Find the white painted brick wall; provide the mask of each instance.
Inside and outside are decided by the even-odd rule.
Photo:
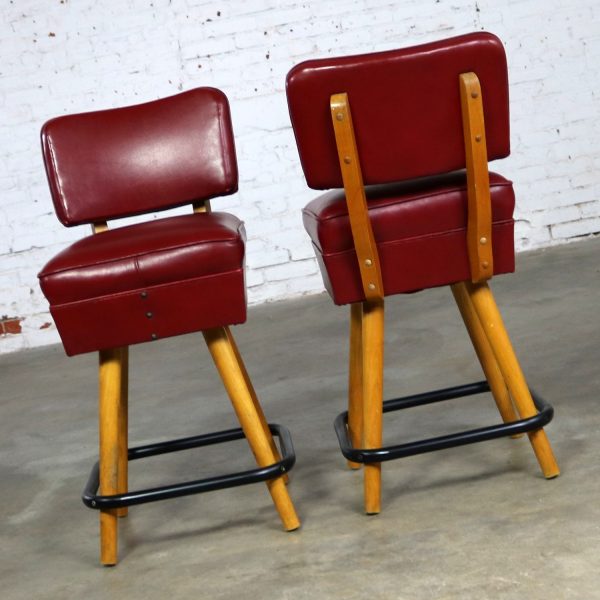
[[[234,212],[245,220],[249,238],[247,255],[249,299],[254,303],[323,290],[310,244],[302,229],[300,209],[313,195],[304,184],[288,119],[284,90],[285,75],[292,65],[307,58],[391,49],[479,29],[495,32],[505,41],[510,67],[513,155],[497,167],[514,179],[517,193],[517,241],[519,250],[561,243],[600,232],[600,5],[597,0],[337,0],[314,2],[263,0],[3,0],[0,39],[0,316],[22,318],[23,333],[0,336],[0,353],[58,340],[35,276],[44,262],[68,243],[88,233],[87,228],[64,229],[54,217],[42,167],[38,136],[43,121],[60,114],[129,104],[154,99],[204,84],[222,88],[231,100],[240,166],[240,193],[214,203],[215,207]]]

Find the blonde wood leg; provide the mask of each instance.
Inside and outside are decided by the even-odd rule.
[[[202,332],[209,350],[222,379],[247,440],[256,458],[258,465],[262,467],[276,462],[276,458],[273,453],[271,435],[266,433],[260,417],[255,407],[252,396],[244,376],[244,368],[241,360],[231,344],[232,335],[224,327],[219,327]],[[300,523],[282,476],[267,482],[267,486],[286,530],[290,531],[298,528]]]
[[[119,486],[120,449],[119,444],[120,433],[119,418],[121,411],[121,394],[122,384],[121,349],[100,350],[99,382],[99,494],[104,495],[118,494]],[[101,564],[108,566],[115,565],[117,561],[117,543],[118,533],[117,512],[116,508],[100,511],[100,526]]]
[[[510,422],[518,420],[510,395],[489,342],[468,294],[465,284],[461,282],[451,286],[452,292],[478,358],[489,385],[496,404],[504,422]]]
[[[364,301],[362,310],[363,314],[362,321],[363,407],[363,436],[365,449],[380,448],[382,444],[383,373],[384,331],[384,303],[383,299]],[[365,513],[370,514],[376,514],[380,512],[381,498],[381,464],[377,463],[365,464],[364,473],[364,485]]]
[[[120,349],[121,373],[121,388],[119,400],[118,429],[118,443],[119,447],[118,466],[118,493],[126,493],[128,490],[128,396],[129,374],[129,347],[123,347]],[[128,507],[122,507],[117,510],[117,517],[125,517],[128,513]]]
[[[253,404],[257,413],[266,436],[269,438],[272,451],[277,461],[281,460],[281,456],[276,444],[270,432],[266,418],[259,402],[253,385],[247,371],[234,338],[228,326],[224,327],[228,339],[234,352],[239,365],[247,387],[252,399]],[[282,476],[285,482],[288,483],[289,478],[287,473]]]
[[[362,334],[363,306],[360,302],[351,305],[350,328],[349,365],[348,428],[353,448],[363,447],[363,393]],[[358,469],[363,465],[348,460],[348,466],[353,469]]]
[[[495,301],[491,291],[486,283],[473,284],[466,281],[465,286],[495,355],[498,365],[521,418],[527,418],[537,414],[532,398]],[[545,432],[542,428],[528,433],[532,446],[545,478],[552,478],[558,476],[560,472]]]

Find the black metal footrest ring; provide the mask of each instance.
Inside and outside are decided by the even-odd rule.
[[[531,417],[515,421],[402,444],[374,449],[353,449],[348,430],[348,411],[343,412],[335,419],[334,426],[342,453],[348,460],[359,463],[376,463],[468,444],[510,436],[540,429],[552,420],[554,411],[551,405],[530,390],[535,405],[539,413]],[[383,405],[383,413],[491,391],[486,380],[476,383],[468,384],[385,401]]]
[[[94,465],[82,495],[82,500],[86,506],[96,509],[111,509],[129,506],[244,485],[265,481],[276,478],[290,471],[295,463],[295,454],[289,430],[281,425],[269,424],[271,434],[279,438],[282,459],[274,464],[236,473],[169,485],[160,487],[105,496],[97,494],[99,483],[99,462]],[[246,438],[241,428],[156,443],[128,449],[128,461],[156,455],[243,439]]]

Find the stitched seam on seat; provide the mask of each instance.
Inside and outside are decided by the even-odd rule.
[[[96,296],[51,305],[52,308],[58,308],[91,302],[99,301],[108,298],[114,298],[137,294],[141,290],[154,290],[166,287],[212,278],[239,273],[243,273],[244,269],[239,267],[238,269],[206,275],[182,280],[154,285],[148,287],[144,286],[124,291],[106,294],[100,296]]]
[[[109,265],[125,260],[133,259],[137,260],[139,257],[148,256],[161,253],[162,252],[188,248],[196,245],[198,246],[208,244],[219,244],[235,242],[241,243],[243,246],[243,241],[237,238],[233,238],[228,240],[205,241],[197,242],[191,242],[185,245],[171,246],[154,251],[149,251],[141,252],[124,257],[116,258],[104,261],[98,261],[81,265],[63,268],[46,273],[44,273],[44,277],[48,275],[52,275],[78,269],[82,269],[90,266]]]
[[[466,233],[467,229],[465,228],[457,228],[448,231],[424,234],[422,235],[408,237],[396,240],[390,240],[382,242],[376,242],[377,247],[388,246],[420,239],[429,239],[452,235],[458,233]],[[354,250],[354,247],[333,252],[323,252],[321,249],[321,255],[329,257],[345,254]],[[510,225],[514,223],[514,219],[498,221],[493,223],[492,232],[494,227]]]
[[[372,208],[373,213],[381,208],[387,207],[393,204],[405,204],[426,198],[431,198],[459,191],[466,191],[468,187],[453,188],[451,191],[439,191],[428,194],[419,195],[399,203],[393,200],[390,200],[386,203]],[[327,216],[320,218],[318,216],[314,211],[304,208],[302,212],[313,217],[318,221],[321,222],[348,217],[348,213]],[[512,187],[512,183],[506,182],[508,183],[498,183],[490,186],[490,190],[500,187]],[[367,197],[367,205],[369,204],[369,200]]]

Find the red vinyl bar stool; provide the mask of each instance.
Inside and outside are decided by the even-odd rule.
[[[94,234],[72,244],[49,261],[38,276],[68,356],[99,350],[99,409],[100,453],[83,495],[84,504],[100,510],[101,563],[113,566],[117,561],[117,517],[127,514],[127,506],[261,481],[265,481],[286,530],[299,528],[299,521],[285,485],[286,474],[296,461],[289,433],[283,426],[267,424],[228,325],[243,323],[247,317],[244,272],[245,235],[243,223],[231,214],[210,211],[209,199],[236,193],[238,184],[236,157],[228,102],[221,90],[202,87],[165,99],[129,107],[59,117],[46,123],[42,130],[43,156],[57,217],[66,226],[91,224]],[[127,449],[128,346],[201,330],[239,420],[241,428]],[[138,491],[128,491],[128,460],[239,439],[246,437],[259,467],[248,471]],[[106,221],[186,205],[194,205],[191,214],[162,218],[108,230]],[[276,445],[271,434],[279,436],[281,451]]]
[[[286,77],[289,109],[303,170],[310,188],[329,191],[309,203],[303,211],[304,226],[311,238],[327,289],[336,305],[351,304],[349,408],[337,418],[335,425],[342,451],[353,468],[364,462],[365,508],[369,515],[380,511],[381,461],[527,432],[545,478],[554,478],[560,473],[543,427],[553,416],[552,408],[528,388],[487,282],[495,274],[514,272],[513,210],[514,198],[512,183],[497,173],[488,173],[488,161],[510,155],[507,65],[502,42],[489,33],[476,33],[409,48],[356,56],[310,60],[294,67]],[[480,382],[383,402],[384,297],[449,284],[487,380]],[[498,425],[382,448],[382,413],[491,390],[504,422]]]

